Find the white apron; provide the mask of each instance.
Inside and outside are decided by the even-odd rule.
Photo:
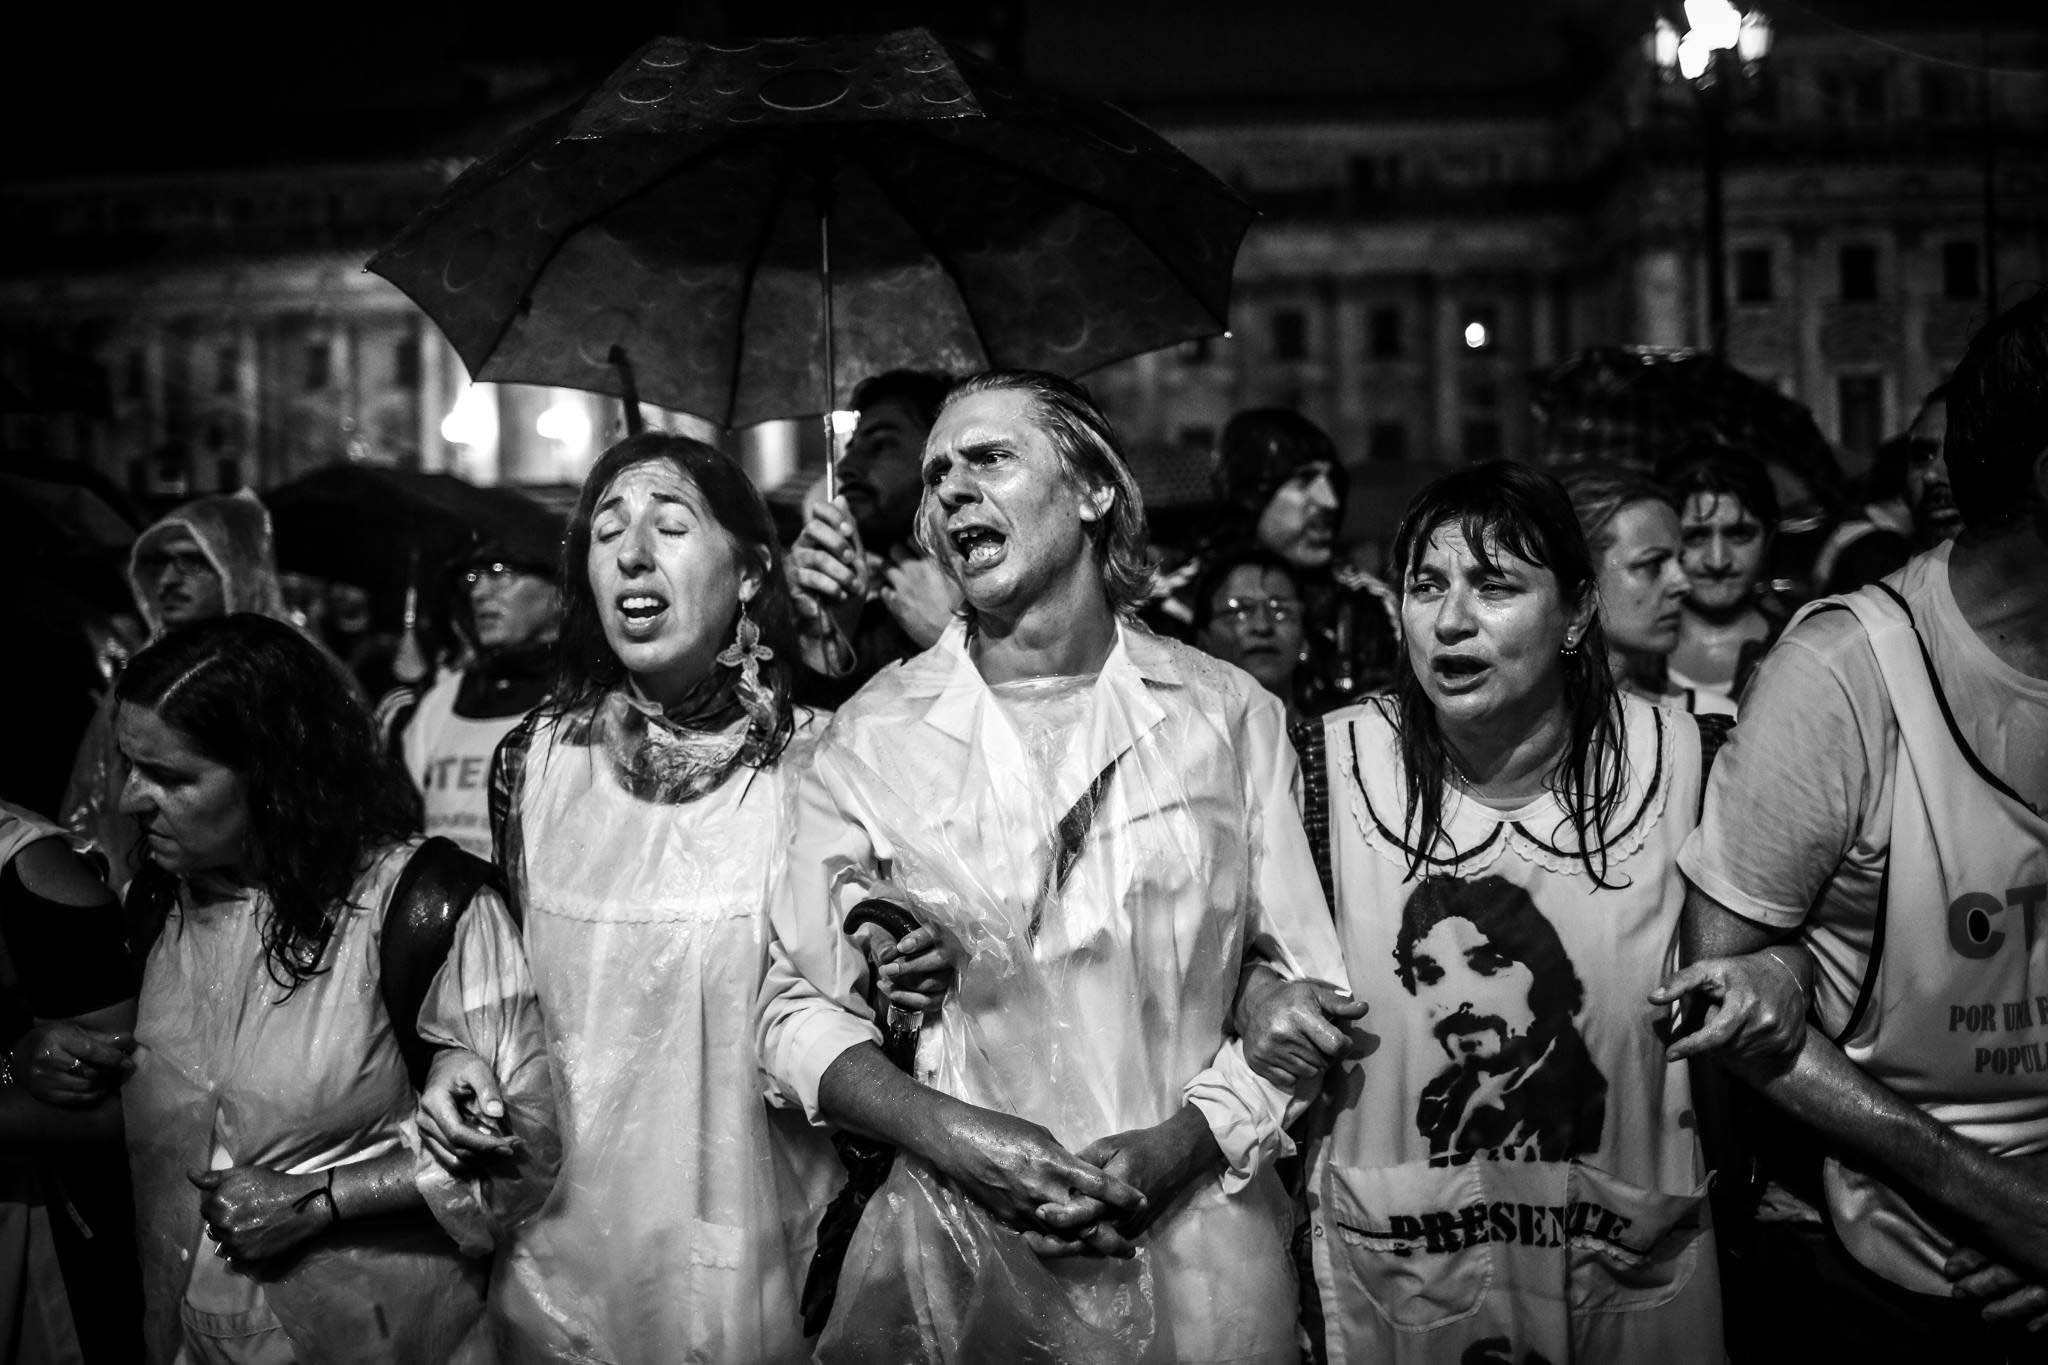
[[[1702,771],[1692,720],[1637,698],[1623,699],[1628,780],[1611,828],[1606,890],[1592,883],[1554,797],[1500,813],[1445,790],[1445,824],[1461,855],[1430,863],[1411,881],[1403,838],[1405,790],[1391,708],[1370,700],[1326,719],[1338,928],[1354,993],[1368,1003],[1372,1050],[1328,1082],[1337,1112],[1315,1155],[1310,1192],[1312,1251],[1331,1362],[1590,1361],[1708,1362],[1722,1359],[1717,1275],[1687,1071],[1665,1063],[1647,994],[1670,968],[1684,890],[1675,857],[1696,821]]]
[[[2048,822],[1981,765],[1953,723],[1905,602],[1876,584],[1840,599],[1865,627],[1898,722],[1899,745],[1893,795],[1891,843],[1875,953],[1859,1001],[1822,1021],[1850,1059],[1884,1085],[1968,1139],[2002,1156],[2032,1155],[2048,1148],[2048,924]],[[1949,1295],[1951,1286],[1940,1267],[1956,1245],[1879,1180],[1830,1158],[1824,1169],[1825,1190],[1836,1230],[1857,1261],[1896,1284],[1923,1294]]]
[[[424,795],[426,835],[448,837],[466,851],[487,860],[493,856],[488,813],[488,795],[492,758],[499,743],[524,717],[524,713],[478,720],[457,715],[453,707],[463,674],[447,671],[420,699],[401,739],[405,766]]]
[[[526,759],[519,808],[521,866],[511,870],[522,895],[527,953],[548,1028],[565,1155],[551,1200],[501,1260],[491,1297],[506,1361],[763,1362],[804,1357],[797,1303],[821,1211],[845,1176],[825,1137],[794,1110],[770,1110],[754,1050],[752,1017],[767,957],[767,898],[785,856],[790,783],[808,737],[801,731],[773,770],[738,769],[710,794],[676,805],[641,801],[621,787],[603,744],[560,744],[556,722],[541,725]]]

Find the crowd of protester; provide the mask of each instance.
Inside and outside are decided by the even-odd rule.
[[[1189,546],[1157,547],[1113,426],[1081,386],[1042,372],[880,375],[863,384],[835,498],[814,497],[790,545],[737,461],[685,436],[633,434],[596,460],[557,542],[484,537],[447,569],[461,624],[452,648],[336,635],[288,609],[258,500],[199,498],[140,535],[129,575],[147,637],[111,678],[57,812],[0,804],[0,986],[12,1045],[0,1059],[0,1352],[14,1361],[1686,1361],[2041,1359],[2048,1330],[2048,696],[2048,294],[1989,323],[1807,565],[1784,562],[1769,452],[1689,445],[1637,466],[1478,464],[1444,473],[1408,503],[1384,563],[1345,546],[1346,468],[1331,438],[1297,412],[1241,412],[1219,438],[1212,526]]]

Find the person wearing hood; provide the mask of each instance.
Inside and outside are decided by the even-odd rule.
[[[152,642],[172,629],[242,611],[288,621],[275,560],[270,515],[254,494],[244,491],[229,495],[210,495],[189,501],[143,531],[132,548],[128,574],[130,586]],[[61,806],[61,822],[107,859],[111,886],[118,892],[134,872],[136,835],[132,823],[116,809],[128,773],[113,738],[111,686],[83,736]]]
[[[1254,548],[1276,557],[1292,568],[1303,598],[1307,657],[1296,682],[1303,713],[1316,714],[1376,689],[1392,674],[1398,637],[1393,592],[1380,578],[1346,560],[1335,537],[1343,519],[1349,480],[1330,437],[1312,421],[1291,409],[1269,408],[1242,411],[1225,424],[1213,479],[1221,513],[1204,546],[1184,565],[1160,576],[1147,621],[1168,634],[1185,635],[1201,614],[1188,595],[1208,564],[1222,555]]]
[[[423,793],[427,834],[445,836],[478,857],[491,857],[488,799],[491,761],[498,744],[548,694],[553,646],[560,628],[563,607],[557,565],[559,545],[551,542],[515,543],[486,540],[462,562],[461,573],[476,654],[467,665],[393,689],[377,707],[387,746]]]

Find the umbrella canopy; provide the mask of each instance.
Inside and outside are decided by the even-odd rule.
[[[886,34],[711,44],[656,38],[582,103],[547,118],[469,170],[371,263],[435,319],[476,378],[624,393],[615,347],[631,359],[644,399],[730,427],[837,408],[860,378],[892,368],[1037,367],[1075,374],[1129,355],[1225,330],[1233,257],[1254,212],[1241,198],[1164,140],[1110,105],[1048,93],[918,28]]]
[[[1544,423],[1543,449],[1547,463],[1565,465],[1590,461],[1618,462],[1649,471],[1688,448],[1720,447],[1746,453],[1788,469],[1824,497],[1831,497],[1843,482],[1837,455],[1805,406],[1706,351],[1609,346],[1587,349],[1539,379],[1534,404]]]
[[[280,569],[358,585],[388,603],[483,543],[491,542],[522,562],[553,564],[559,557],[564,518],[510,489],[478,487],[452,475],[416,473],[355,464],[338,464],[314,471],[274,490],[264,498],[271,512]]]

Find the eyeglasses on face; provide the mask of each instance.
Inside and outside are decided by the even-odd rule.
[[[1298,600],[1267,597],[1229,597],[1218,603],[1215,613],[1216,618],[1238,625],[1246,624],[1255,616],[1262,616],[1273,626],[1285,625],[1301,616],[1302,606]]]
[[[473,588],[481,584],[501,585],[520,575],[523,571],[512,565],[498,560],[486,564],[474,565],[460,576],[466,586]]]

